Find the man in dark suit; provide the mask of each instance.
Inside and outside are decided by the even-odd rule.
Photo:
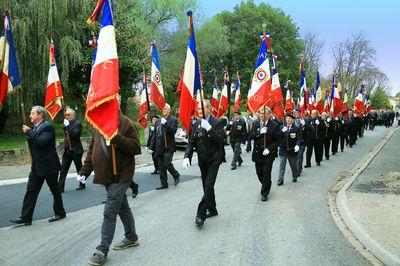
[[[327,112],[323,112],[321,115],[322,121],[324,126],[323,139],[323,148],[325,156],[325,159],[328,160],[330,159],[330,149],[332,140],[334,136],[334,122]]]
[[[271,115],[271,110],[269,107],[265,107],[259,110],[259,119],[253,122],[252,129],[250,135],[250,139],[254,139],[254,144],[252,156],[252,160],[255,164],[256,172],[259,180],[262,185],[260,194],[261,194],[261,201],[267,201],[271,186],[271,174],[273,162],[276,156],[279,143],[280,136],[279,129],[279,124],[275,122],[270,119]]]
[[[218,215],[216,207],[214,188],[219,168],[222,162],[226,162],[225,155],[224,144],[225,134],[222,121],[211,115],[211,105],[209,101],[205,100],[203,102],[205,116],[203,116],[202,104],[198,103],[197,110],[199,115],[199,119],[193,121],[190,129],[188,142],[183,161],[183,168],[188,169],[193,152],[195,149],[198,155],[198,164],[200,168],[204,195],[203,196],[198,206],[195,222],[196,226],[200,228],[202,227],[206,219]]]
[[[81,169],[82,165],[82,161],[83,149],[82,144],[80,138],[82,131],[82,123],[75,118],[76,114],[73,109],[68,107],[65,111],[64,116],[65,116],[64,123],[64,132],[65,136],[64,141],[64,152],[62,158],[61,170],[58,183],[59,181],[60,192],[63,193],[65,186],[65,182],[67,174],[73,160],[75,165],[77,173],[79,173]],[[85,184],[79,183],[79,187],[75,190],[80,190],[85,188]]]
[[[297,167],[298,157],[298,153],[300,149],[301,140],[300,136],[301,132],[300,128],[294,125],[294,115],[290,114],[285,117],[286,125],[282,126],[281,127],[279,150],[280,165],[279,170],[278,186],[283,185],[286,166],[286,162],[288,161],[292,172],[292,181],[296,182],[299,175],[299,170]]]
[[[149,128],[149,132],[146,146],[148,150],[150,148],[152,139],[155,135],[155,125],[157,121],[160,118],[156,115],[153,115],[151,119],[152,123]],[[154,171],[150,174],[152,175],[159,174],[158,167],[158,160],[155,153],[153,151],[152,155],[152,158],[154,166]]]
[[[162,117],[156,122],[155,127],[155,137],[151,139],[150,152],[154,152],[157,157],[161,184],[160,187],[156,188],[157,190],[164,189],[168,189],[167,174],[167,170],[173,177],[175,186],[179,184],[180,178],[180,174],[174,167],[172,163],[173,155],[176,151],[175,146],[175,134],[178,128],[178,123],[177,118],[169,114],[171,110],[169,104],[165,104],[165,105],[162,111]]]
[[[231,145],[234,155],[231,164],[231,170],[234,170],[243,163],[243,160],[240,155],[241,153],[241,146],[242,142],[244,144],[246,140],[247,136],[246,122],[242,119],[240,111],[235,111],[234,114],[234,120],[230,121],[226,128],[226,131],[229,131]]]
[[[306,154],[306,163],[305,168],[311,167],[311,159],[314,148],[316,165],[319,166],[323,156],[323,136],[325,128],[325,124],[319,117],[319,113],[316,109],[311,112],[311,116],[306,123],[310,125],[311,130],[310,131],[310,135],[308,139],[308,142]]]
[[[352,110],[349,110],[348,122],[347,123],[348,127],[349,145],[351,149],[356,143],[357,135],[357,134],[355,118]]]
[[[23,124],[22,129],[26,135],[32,159],[32,166],[27,185],[27,190],[23,202],[21,216],[18,218],[10,221],[16,224],[20,224],[31,225],[33,214],[37,199],[43,184],[45,180],[53,195],[54,201],[53,208],[55,216],[49,219],[49,222],[57,221],[66,217],[66,214],[63,206],[62,197],[59,188],[57,179],[60,168],[60,164],[55,145],[55,129],[49,122],[45,121],[46,109],[40,106],[34,106],[31,111],[30,116],[31,121],[34,125],[33,129]]]

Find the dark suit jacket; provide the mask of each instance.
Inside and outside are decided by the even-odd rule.
[[[223,121],[218,119],[213,116],[210,116],[209,122],[212,127],[208,132],[201,127],[201,119],[193,121],[190,129],[188,142],[185,153],[185,158],[192,158],[193,151],[196,150],[198,157],[199,162],[217,162],[221,163],[226,161],[225,156],[224,142],[225,136],[224,125]]]
[[[47,121],[42,121],[36,129],[32,128],[27,131],[26,135],[32,158],[32,170],[36,176],[43,177],[57,174],[61,167],[58,155],[57,155],[55,143],[55,130],[53,126]]]
[[[274,160],[277,154],[277,148],[278,150],[280,136],[279,125],[278,123],[271,120],[272,119],[268,120],[266,125],[267,129],[267,134],[260,134],[260,119],[254,121],[250,135],[250,139],[254,139],[254,146],[252,156],[252,161],[256,163],[265,163],[269,160]],[[266,157],[262,154],[266,147],[270,152]],[[266,135],[266,146],[264,146],[264,135]]]
[[[280,134],[279,155],[281,156],[297,156],[298,152],[295,152],[294,149],[295,145],[300,146],[301,142],[301,129],[294,125],[292,125],[290,129],[289,131],[289,128],[286,132],[282,132],[283,126],[280,127]]]
[[[161,125],[161,119],[157,120],[155,127],[155,133],[154,131],[155,136],[151,139],[150,150],[154,151],[156,155],[161,155],[165,153],[174,153],[176,148],[175,145],[175,134],[178,128],[178,122],[176,117],[169,115],[166,119],[166,123],[163,125]]]
[[[64,127],[65,138],[64,139],[64,150],[67,154],[72,155],[79,155],[83,154],[83,149],[82,144],[80,139],[82,131],[82,126],[81,122],[77,120],[74,120],[70,122],[70,124],[66,127]],[[71,146],[72,150],[70,152],[67,138],[67,133],[68,133],[71,144]]]

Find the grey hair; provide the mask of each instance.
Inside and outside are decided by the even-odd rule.
[[[76,117],[76,113],[75,110],[70,107],[67,107],[65,110],[66,113],[67,111],[71,112],[72,116],[75,118]]]
[[[36,112],[36,113],[40,115],[40,113],[45,120],[46,116],[46,109],[44,107],[40,106],[34,106],[33,105],[32,110],[34,109]]]
[[[208,109],[211,108],[211,104],[209,100],[207,99],[203,99],[203,103],[204,107]],[[199,104],[201,104],[200,102]]]

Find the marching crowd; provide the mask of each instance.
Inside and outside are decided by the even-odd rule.
[[[314,153],[315,165],[320,167],[323,160],[330,160],[330,156],[344,151],[345,147],[352,148],[364,134],[364,130],[374,129],[375,125],[391,126],[395,118],[400,116],[390,111],[372,111],[363,118],[356,115],[350,110],[347,115],[334,117],[326,112],[295,110],[282,120],[276,119],[269,107],[263,107],[259,111],[244,118],[240,111],[235,111],[233,119],[227,124],[212,115],[212,108],[209,100],[205,100],[197,106],[197,116],[192,121],[182,167],[187,170],[192,164],[193,152],[197,153],[197,159],[200,170],[204,195],[198,205],[194,224],[200,229],[207,219],[218,215],[214,188],[220,165],[226,161],[224,143],[228,132],[233,153],[231,164],[232,172],[241,166],[243,162],[241,146],[245,145],[247,153],[251,151],[257,177],[261,185],[260,196],[262,201],[267,201],[271,188],[271,174],[274,161],[279,158],[278,186],[284,185],[286,164],[289,161],[292,182],[296,182],[303,173],[303,168],[313,167],[312,157]],[[54,222],[66,218],[66,212],[63,206],[62,197],[65,185],[65,178],[73,161],[78,173],[77,179],[79,183],[77,190],[85,189],[87,178],[94,172],[93,182],[104,186],[107,193],[101,231],[101,242],[88,263],[101,266],[106,260],[114,235],[116,224],[116,217],[120,215],[125,231],[125,238],[119,243],[112,246],[117,250],[139,245],[133,216],[126,195],[128,188],[132,188],[132,196],[136,197],[139,186],[133,180],[135,169],[135,155],[142,153],[137,129],[129,119],[120,113],[118,133],[112,140],[115,150],[112,145],[107,145],[101,134],[95,129],[85,158],[82,165],[83,148],[80,139],[82,125],[75,117],[75,110],[66,107],[64,124],[65,142],[64,151],[60,164],[55,145],[55,128],[45,119],[46,109],[40,106],[34,106],[31,111],[30,117],[33,127],[23,125],[22,130],[26,134],[32,158],[32,166],[23,203],[20,217],[10,221],[16,224],[31,225],[34,210],[38,196],[45,180],[54,196],[54,215],[48,222]],[[146,148],[152,154],[155,170],[150,174],[158,174],[160,178],[160,185],[157,190],[168,189],[168,171],[172,176],[176,187],[180,181],[180,174],[175,168],[172,162],[175,149],[175,134],[178,128],[178,119],[170,114],[171,108],[167,103],[161,112],[161,117],[153,116]],[[117,173],[113,172],[113,163],[116,163]],[[112,156],[116,157],[116,162],[112,161]]]

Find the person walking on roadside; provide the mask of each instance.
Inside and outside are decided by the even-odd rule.
[[[133,179],[135,168],[135,155],[141,154],[141,149],[139,137],[137,129],[127,117],[120,112],[118,129],[118,133],[111,141],[110,146],[107,146],[104,138],[96,129],[93,133],[91,143],[82,167],[79,178],[84,181],[94,171],[93,183],[97,184],[104,185],[107,195],[104,208],[103,219],[101,230],[101,243],[97,246],[96,251],[90,259],[88,264],[95,265],[101,265],[106,262],[110,246],[114,237],[117,215],[121,218],[125,233],[125,237],[120,243],[112,245],[114,250],[120,250],[139,245],[138,237],[135,228],[135,222],[128,202],[126,193]],[[111,144],[115,147],[117,171],[117,176],[113,172],[112,149]]]
[[[65,180],[72,162],[74,162],[77,173],[81,170],[82,164],[83,147],[80,139],[82,132],[82,126],[81,122],[76,119],[76,114],[74,110],[68,106],[65,110],[64,115],[65,119],[64,120],[64,150],[62,158],[61,168],[60,175],[58,180],[61,193],[63,193],[65,188]],[[85,184],[79,183],[77,190],[85,189]]]
[[[200,169],[203,189],[203,196],[198,206],[195,222],[196,226],[200,229],[204,224],[205,220],[214,216],[218,215],[215,198],[214,187],[218,173],[219,168],[222,163],[226,162],[224,144],[225,135],[223,121],[214,117],[211,113],[211,103],[207,100],[203,100],[204,112],[203,116],[202,104],[198,102],[197,110],[199,119],[193,121],[189,133],[189,137],[182,165],[184,169],[188,169],[190,167],[190,163],[194,150],[198,153],[198,164]]]
[[[43,106],[34,106],[31,110],[30,117],[31,122],[34,126],[31,128],[26,125],[22,125],[22,131],[26,134],[29,148],[32,160],[32,164],[27,185],[27,189],[24,197],[21,215],[19,218],[9,221],[16,224],[31,225],[34,211],[38,196],[45,180],[53,196],[54,201],[53,208],[55,215],[47,221],[52,222],[57,221],[66,217],[66,213],[63,205],[62,196],[59,189],[58,180],[58,173],[60,169],[60,162],[56,150],[56,146],[55,129],[49,122],[45,120],[46,110]]]
[[[157,121],[160,118],[156,115],[153,115],[151,119],[152,124],[151,124],[149,128],[149,132],[146,146],[148,150],[150,148],[152,139],[155,137],[155,125]],[[151,153],[152,158],[154,167],[154,171],[150,173],[152,174],[150,175],[158,175],[159,173],[158,160],[155,153]]]
[[[234,154],[231,164],[231,170],[236,170],[237,166],[241,166],[243,162],[243,160],[241,157],[241,144],[246,142],[247,135],[246,122],[242,119],[240,111],[235,111],[234,114],[234,120],[230,121],[226,128],[227,131],[229,131],[230,139],[231,146]]]
[[[180,176],[179,172],[175,169],[173,163],[172,165],[173,156],[176,150],[175,141],[175,134],[178,128],[178,122],[175,116],[170,115],[171,109],[169,104],[165,104],[165,105],[162,111],[162,117],[155,124],[155,135],[152,139],[149,149],[151,153],[155,152],[154,153],[158,160],[159,173],[160,177],[160,186],[155,190],[168,189],[167,170],[173,176],[174,182],[174,186],[177,186],[180,180]]]

